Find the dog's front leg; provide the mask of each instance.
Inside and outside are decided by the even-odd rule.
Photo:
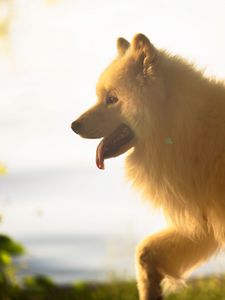
[[[152,264],[151,269],[146,265],[144,261],[146,259],[143,257],[141,258],[142,262],[139,265],[139,270],[137,278],[138,284],[138,288],[140,300],[162,300],[163,298],[162,290],[161,286],[161,282],[163,278],[162,274],[160,274]]]
[[[139,244],[136,252],[137,274],[138,287],[140,298],[140,300],[162,300],[163,298],[161,287],[161,283],[164,277],[176,279],[181,279],[185,272],[209,258],[218,248],[218,244],[210,232],[205,232],[205,234],[192,239],[185,236],[174,229],[168,229],[152,236],[148,237]]]

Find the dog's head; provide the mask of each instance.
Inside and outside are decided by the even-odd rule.
[[[151,101],[150,97],[154,97],[154,91],[157,84],[156,67],[158,59],[158,52],[155,47],[151,44],[147,37],[142,34],[137,34],[133,39],[131,44],[123,38],[119,38],[117,41],[118,56],[104,71],[101,75],[98,82],[96,90],[98,100],[96,104],[83,114],[75,121],[72,124],[73,131],[85,138],[103,138],[97,149],[96,158],[97,165],[100,169],[104,169],[104,159],[117,156],[125,152],[135,145],[137,140],[147,133],[145,131],[144,119],[149,117],[147,113],[149,104],[147,102]]]

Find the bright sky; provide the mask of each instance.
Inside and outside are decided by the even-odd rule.
[[[225,4],[223,0],[208,1],[204,0],[190,0],[186,1],[172,0],[105,1],[101,0],[63,0],[52,6],[46,6],[42,0],[31,1],[23,0],[15,0],[16,8],[11,33],[11,50],[8,57],[0,57],[0,134],[1,140],[0,159],[11,169],[34,168],[45,168],[49,166],[84,163],[94,167],[95,148],[98,141],[87,141],[75,136],[70,129],[70,124],[78,115],[95,102],[95,85],[99,74],[115,55],[116,51],[116,40],[117,36],[123,36],[130,40],[135,33],[142,32],[146,34],[156,46],[166,48],[171,52],[180,54],[196,62],[202,67],[207,67],[207,72],[220,77],[225,77],[225,40],[224,31],[225,21],[224,16]],[[122,159],[113,160],[113,164],[122,165]]]

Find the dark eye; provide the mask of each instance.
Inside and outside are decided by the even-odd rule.
[[[107,96],[105,100],[105,103],[108,105],[116,103],[118,100],[118,98],[114,96]]]

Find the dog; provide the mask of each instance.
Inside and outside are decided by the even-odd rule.
[[[162,300],[163,296],[162,282],[166,279],[174,281],[184,279],[192,269],[208,259],[212,255],[220,250],[225,240],[225,87],[223,83],[207,77],[193,65],[178,56],[170,55],[167,51],[156,48],[144,34],[136,34],[130,44],[125,38],[117,38],[117,56],[102,73],[97,84],[97,103],[72,123],[72,130],[84,138],[102,139],[97,148],[96,155],[96,163],[99,169],[104,169],[106,159],[112,158],[127,152],[125,167],[126,174],[133,186],[139,190],[144,198],[155,206],[162,208],[168,220],[168,229],[148,237],[137,246],[136,255],[137,280],[140,300]]]

